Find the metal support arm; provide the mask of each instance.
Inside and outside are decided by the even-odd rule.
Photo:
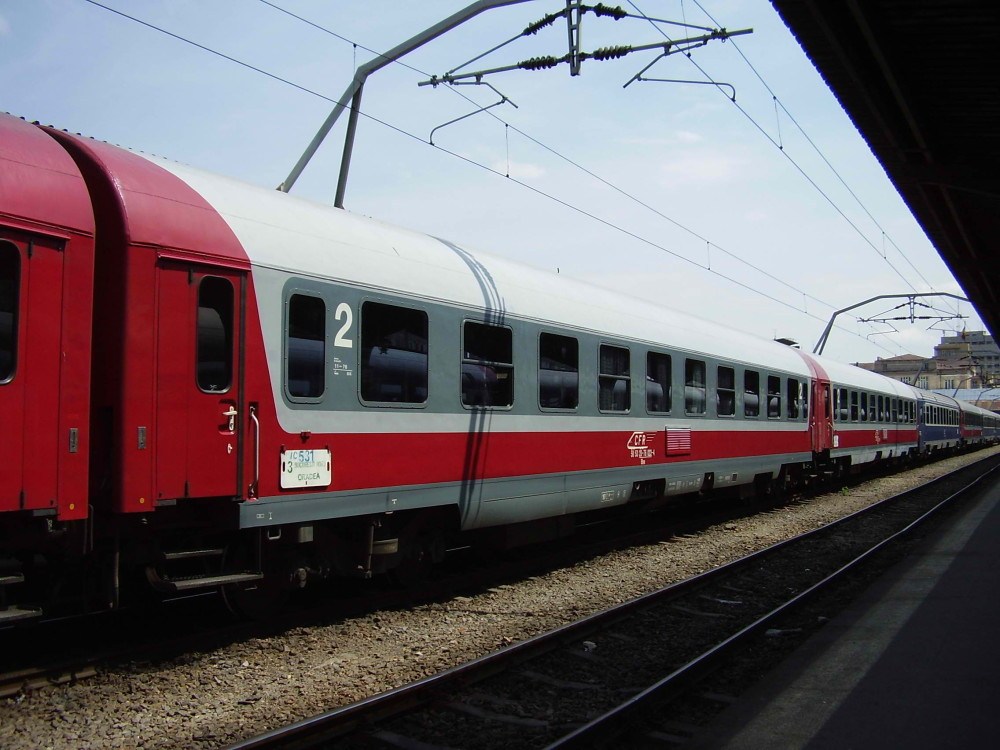
[[[277,189],[287,193],[294,184],[352,99],[351,114],[345,139],[344,156],[342,160],[335,205],[342,208],[353,143],[356,131],[362,90],[367,79],[370,75],[414,50],[481,13],[495,8],[522,3],[529,0],[479,0],[389,51],[358,67],[352,81],[286,179]]]
[[[822,354],[837,317],[841,314],[868,304],[881,299],[897,299],[904,298],[912,300],[917,297],[946,297],[965,302],[970,302],[967,298],[948,293],[938,292],[933,293],[923,293],[880,295],[834,312],[819,339],[813,351],[814,354]]]

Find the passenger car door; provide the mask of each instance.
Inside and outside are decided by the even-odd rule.
[[[240,496],[244,431],[242,363],[243,309],[245,274],[236,270],[162,262],[157,270],[156,425],[156,490],[158,499]]]

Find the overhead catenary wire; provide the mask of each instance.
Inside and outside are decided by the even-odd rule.
[[[713,245],[723,254],[767,278],[832,310],[838,307],[801,289],[730,251],[722,247],[625,190],[508,122],[493,112],[485,111],[488,115],[505,126],[505,145],[509,164],[509,130],[513,130],[539,147],[581,171],[622,196],[656,215],[709,246]],[[352,45],[363,49],[379,57],[384,57],[381,53],[374,50],[284,8],[268,0],[258,0],[262,3],[311,27]],[[454,72],[528,34],[534,34],[538,29],[556,19],[561,14],[549,14],[543,21],[533,24],[517,35],[449,71]],[[709,30],[709,28],[688,23],[680,23],[647,17],[636,8],[640,15],[628,16],[649,21],[654,24],[663,23],[692,29]],[[393,62],[426,77],[431,75],[396,58]],[[469,97],[450,85],[450,90],[468,101],[476,103]],[[808,308],[804,306],[800,312],[808,314]],[[714,24],[719,25],[714,18],[710,18]]]
[[[772,96],[776,107],[780,107],[785,114],[839,181],[882,234],[883,239],[887,238],[900,255],[927,286],[934,290],[933,286],[924,276],[899,246],[892,239],[860,198],[792,114],[774,92],[745,54],[735,40],[732,40],[733,47],[759,81]],[[715,18],[696,0],[692,0],[706,16],[715,23]]]
[[[833,310],[837,306],[808,293],[719,245],[608,180],[503,119],[493,112],[485,113],[505,126],[505,133],[509,129],[541,148],[643,208],[650,211],[700,241],[711,244],[721,253],[785,287]],[[263,4],[347,43],[381,57],[382,54],[325,27],[277,5],[269,0],[258,0]],[[394,63],[428,78],[429,74],[409,64],[397,59]],[[653,20],[689,28],[702,29],[706,28],[690,24]],[[475,103],[473,99],[453,87],[447,88],[471,103]],[[508,155],[509,161],[509,143],[507,143]],[[520,38],[521,34],[513,39]]]
[[[936,290],[933,286],[892,238],[888,234],[880,223],[845,179],[781,100],[742,50],[735,39],[731,41],[733,47],[752,73],[771,96],[774,103],[778,136],[777,146],[779,150],[784,151],[784,145],[781,141],[780,129],[779,108],[803,137],[865,214],[883,235],[883,245],[886,238],[924,284],[932,290]],[[882,253],[855,227],[867,242],[893,269],[909,285],[914,288],[890,262],[883,248]],[[711,22],[718,23],[712,15],[696,0],[692,1]],[[753,121],[747,112],[741,108],[742,113]],[[755,121],[754,123],[761,131],[766,133]],[[638,10],[637,6],[629,0],[630,4]],[[708,75],[696,64],[704,75]],[[819,192],[829,200],[823,191]],[[848,222],[854,227],[853,222]]]
[[[391,130],[478,168],[506,179],[538,195],[675,258],[709,273],[734,285],[795,312],[822,322],[824,319],[738,279],[705,266],[681,254],[571,203],[514,177],[508,177],[504,173],[456,152],[428,142],[421,137],[389,122],[361,111],[360,115]],[[107,11],[252,71],[328,102],[336,104],[336,100],[321,93],[175,33],[94,0],[84,0],[88,4]],[[574,162],[528,135],[521,134],[570,163]],[[800,293],[806,293],[768,273],[761,271],[766,275]],[[716,248],[751,267],[756,267],[715,245]],[[333,32],[328,32],[352,45],[357,43]],[[657,211],[664,218],[687,231],[692,232],[670,218]],[[859,334],[838,325],[838,329],[862,338]],[[612,185],[588,170],[583,170],[611,187]],[[809,295],[809,297],[822,304],[832,307],[829,303]],[[265,4],[286,12],[266,0],[259,0]],[[401,63],[406,67],[422,73],[411,66]],[[892,352],[887,347],[878,346],[885,351]],[[516,127],[510,126],[517,132],[522,133]],[[305,21],[318,28],[322,28],[315,24]],[[629,195],[616,187],[624,195]],[[473,101],[459,92],[466,99]]]
[[[868,246],[877,253],[892,270],[910,289],[915,291],[915,287],[895,265],[887,258],[883,257],[876,246],[860,228],[833,199],[806,171],[788,152],[779,141],[774,138],[742,105],[734,100],[729,100],[762,135],[775,146],[778,150],[806,180],[842,218]],[[709,81],[713,80],[706,70],[689,56],[688,61]],[[654,24],[650,24],[660,33],[669,40],[669,36]],[[632,0],[628,0],[629,4],[640,13],[643,13]]]

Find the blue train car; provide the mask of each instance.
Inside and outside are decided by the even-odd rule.
[[[956,450],[962,445],[961,424],[961,409],[958,401],[948,396],[925,390],[914,388],[917,400],[918,446],[919,454],[924,455],[945,450]]]

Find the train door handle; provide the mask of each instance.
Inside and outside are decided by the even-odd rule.
[[[236,407],[231,405],[228,410],[222,413],[222,416],[228,417],[228,429],[231,433],[235,431],[235,420],[239,413],[235,408]]]
[[[248,496],[252,498],[256,497],[259,480],[260,452],[260,423],[256,413],[256,408],[253,406],[249,406],[249,418],[253,425],[254,429],[254,473],[253,482],[248,489]]]

